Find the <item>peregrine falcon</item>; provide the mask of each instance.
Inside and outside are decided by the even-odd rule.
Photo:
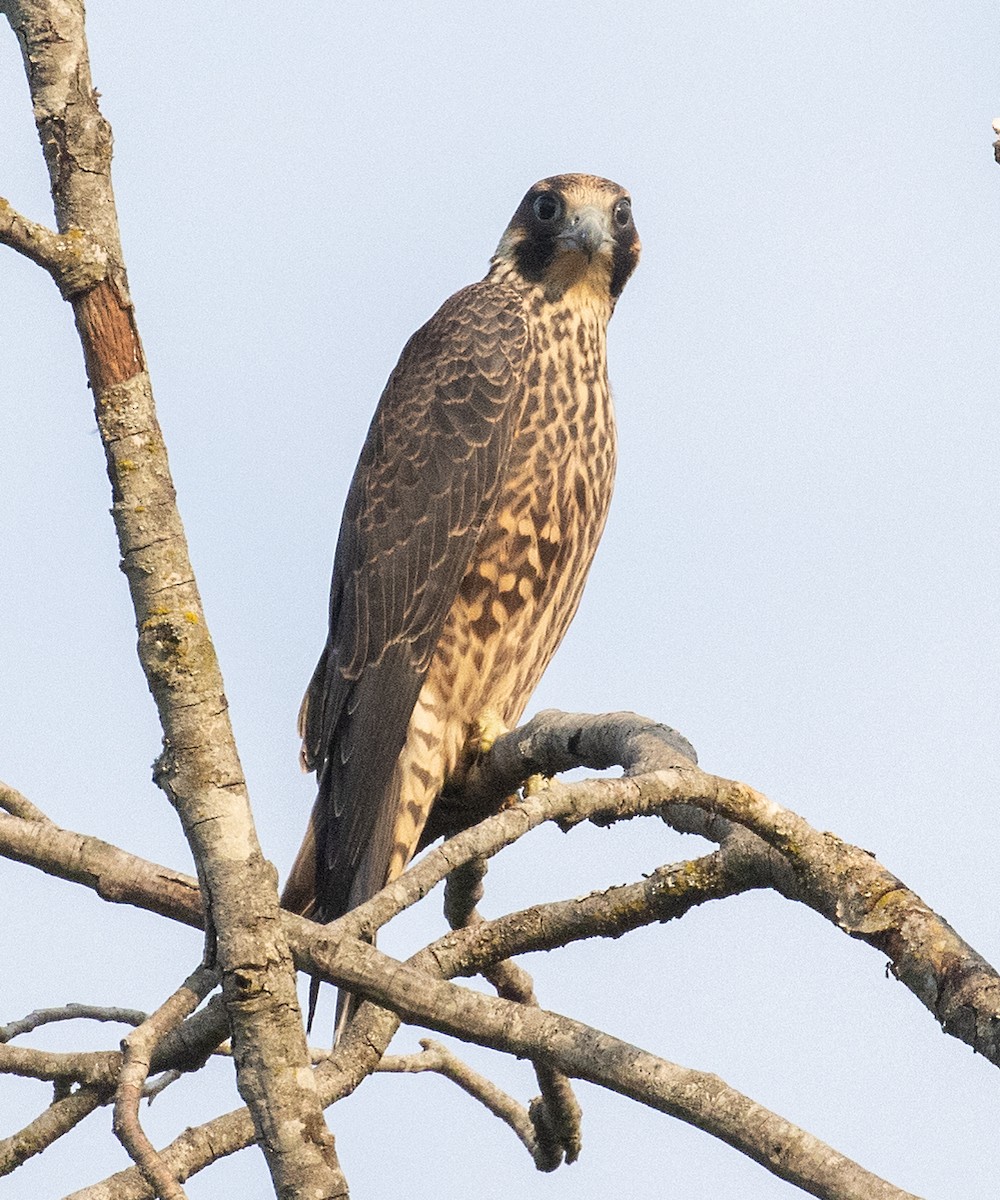
[[[488,814],[462,804],[462,778],[488,731],[514,726],[574,615],[609,508],[616,460],[615,427],[606,371],[606,325],[641,252],[628,193],[612,181],[571,173],[542,180],[527,192],[504,233],[485,279],[459,291],[408,341],[378,403],[347,498],[334,560],[327,640],[298,717],[304,767],[317,773],[318,793],[307,832],[282,896],[283,906],[321,922],[333,920],[373,895],[404,869],[414,853],[438,837],[454,834]]]

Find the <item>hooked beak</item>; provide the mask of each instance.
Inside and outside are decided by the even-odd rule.
[[[574,249],[586,255],[588,259],[592,259],[595,253],[601,248],[608,236],[605,217],[598,209],[589,206],[580,209],[570,217],[565,228],[560,234],[558,240],[569,249]]]

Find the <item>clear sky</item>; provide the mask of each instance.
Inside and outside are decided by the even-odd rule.
[[[997,898],[998,561],[996,244],[1000,169],[992,161],[1000,17],[993,3],[469,3],[136,5],[90,0],[93,77],[116,135],[115,182],[130,277],[176,483],[266,853],[285,874],[307,818],[313,783],[298,773],[294,714],[323,641],[329,571],[344,493],[375,402],[404,341],[453,290],[481,276],[511,212],[534,180],[563,170],[604,174],[630,188],[645,254],[612,320],[609,355],[620,425],[620,475],[612,514],[577,621],[528,709],[637,710],[683,730],[710,771],[746,780],[815,823],[871,850],[994,963],[1000,962]],[[683,1064],[711,1070],[911,1192],[955,1200],[996,1194],[998,1073],[940,1030],[873,952],[788,902],[760,894],[704,908],[678,924],[529,960],[542,1001]],[[70,311],[42,271],[6,250],[0,253],[0,672],[0,773],[60,822],[181,869],[191,864],[173,813],[149,780],[160,732],[134,653],[134,626],[109,515],[110,496]],[[539,1176],[509,1132],[448,1083],[425,1077],[373,1079],[329,1116],[354,1196],[551,1198],[665,1195],[697,1200],[780,1199],[799,1193],[707,1136],[583,1085],[585,1151],[577,1166]],[[1,860],[3,1019],[71,1000],[155,1008],[197,962],[199,936]],[[615,831],[542,832],[493,864],[485,912],[607,887],[704,848],[648,822]],[[50,220],[46,180],[13,36],[0,27],[0,192],[35,219]],[[56,1196],[126,1165],[101,1112],[2,1193]],[[144,1116],[157,1143],[238,1102],[228,1065],[218,1065],[214,1095],[190,1080],[172,1087]],[[263,1161],[249,1151],[189,1183],[191,1198],[266,1194]],[[42,1085],[0,1080],[0,1135],[19,1127],[47,1102]],[[444,928],[436,896],[381,943],[404,953]],[[35,1044],[114,1046],[117,1029],[53,1032]],[[528,1070],[470,1055],[524,1100],[533,1092]]]

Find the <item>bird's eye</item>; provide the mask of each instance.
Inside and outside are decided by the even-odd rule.
[[[631,220],[631,202],[627,199],[621,199],[616,204],[613,211],[614,221],[619,228],[624,228],[628,226]]]
[[[562,203],[556,195],[547,192],[536,197],[532,206],[535,217],[542,223],[550,223],[558,219],[562,212]]]

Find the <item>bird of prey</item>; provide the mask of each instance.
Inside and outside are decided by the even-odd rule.
[[[641,251],[627,191],[604,178],[569,173],[542,180],[527,192],[504,233],[485,279],[455,293],[407,343],[378,403],[346,501],[333,567],[328,638],[301,707],[302,763],[317,773],[318,793],[306,835],[283,893],[283,906],[321,922],[331,921],[370,897],[403,870],[415,852],[441,835],[452,835],[488,814],[462,804],[461,783],[469,764],[498,729],[514,726],[574,615],[607,514],[616,462],[615,428],[606,370],[606,325]]]

